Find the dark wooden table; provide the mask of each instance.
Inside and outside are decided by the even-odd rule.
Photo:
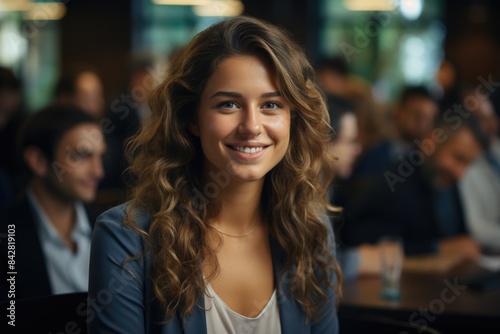
[[[500,333],[500,287],[489,291],[479,291],[461,283],[461,279],[466,275],[473,273],[486,272],[472,263],[465,263],[443,274],[438,274],[407,272],[403,272],[401,280],[401,298],[397,301],[384,300],[380,295],[381,287],[381,279],[377,277],[361,277],[349,282],[345,282],[343,290],[343,297],[340,302],[339,313],[344,316],[353,316],[384,317],[406,322],[416,329],[421,329],[428,326],[436,329],[444,333]]]

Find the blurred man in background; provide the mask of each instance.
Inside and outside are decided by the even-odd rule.
[[[29,185],[23,198],[0,213],[0,225],[5,232],[8,226],[15,226],[16,244],[16,299],[28,297],[87,291],[89,256],[92,229],[97,213],[93,213],[82,204],[94,201],[99,180],[104,176],[101,159],[106,147],[102,133],[94,118],[81,110],[67,106],[63,107],[52,107],[32,115],[23,126],[18,147],[25,166],[30,176]],[[3,275],[12,270],[8,270],[8,256],[7,243],[2,243],[1,264]],[[5,276],[0,282],[1,298],[7,298]]]
[[[484,248],[496,253],[500,252],[500,208],[499,204],[500,196],[500,140],[497,135],[499,124],[499,120],[490,101],[487,96],[477,94],[472,90],[466,92],[464,97],[470,100],[472,105],[477,106],[470,110],[473,116],[477,118],[488,140],[488,147],[478,159],[473,163],[471,167],[460,181],[459,186],[460,193],[463,199],[465,218],[467,226],[471,233]]]
[[[345,226],[344,239],[353,246],[365,243],[376,243],[382,236],[395,235],[403,237],[406,254],[445,253],[452,252],[471,259],[477,258],[481,252],[479,246],[468,234],[462,211],[462,203],[458,193],[457,184],[471,163],[476,159],[486,146],[486,140],[477,121],[471,117],[463,119],[456,115],[451,123],[441,119],[423,141],[419,149],[412,151],[407,158],[394,164],[379,176],[374,187],[369,193],[357,212],[352,212],[353,217]]]
[[[419,86],[411,86],[404,89],[400,97],[400,100],[393,113],[394,135],[369,149],[362,154],[355,166],[351,177],[346,188],[346,194],[345,207],[348,212],[355,212],[359,210],[364,197],[374,185],[376,181],[392,163],[407,156],[428,134],[432,129],[434,120],[439,111],[437,102],[434,100],[426,88]]]
[[[426,88],[419,86],[414,87],[406,87],[400,97],[399,102],[394,111],[393,118],[395,129],[395,133],[393,137],[388,139],[364,153],[356,166],[353,177],[370,177],[378,175],[400,156],[405,156],[413,150],[416,146],[416,142],[424,139],[433,127],[433,123],[439,111],[437,102],[432,97]]]

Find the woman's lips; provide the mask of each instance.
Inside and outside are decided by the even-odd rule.
[[[258,158],[262,156],[266,151],[269,146],[261,145],[263,146],[252,146],[232,145],[227,145],[227,146],[230,150],[231,154],[236,157],[243,160],[253,160]]]

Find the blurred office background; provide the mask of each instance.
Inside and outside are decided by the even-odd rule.
[[[395,99],[403,84],[424,84],[430,87],[436,84],[436,72],[445,57],[451,59],[461,74],[461,80],[475,84],[479,75],[499,74],[499,29],[496,14],[500,8],[500,4],[492,0],[447,1],[443,0],[319,0],[315,1],[283,0],[266,1],[262,0],[143,0],[121,1],[72,0],[58,1],[0,0],[0,65],[11,68],[23,83],[25,106],[28,110],[36,110],[50,103],[55,85],[60,74],[79,66],[91,66],[100,73],[104,82],[106,96],[109,100],[120,91],[127,78],[127,70],[133,61],[146,59],[155,64],[161,64],[177,47],[181,46],[195,34],[211,24],[228,16],[243,14],[249,14],[280,25],[291,31],[307,50],[313,62],[323,57],[343,56],[352,72],[373,85],[374,97],[380,101]]]

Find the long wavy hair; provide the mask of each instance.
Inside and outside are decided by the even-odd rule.
[[[271,236],[275,238],[287,256],[280,278],[289,280],[290,294],[301,305],[309,319],[316,319],[319,310],[327,300],[325,285],[340,293],[341,272],[331,253],[331,244],[327,239],[327,227],[322,219],[327,207],[327,188],[332,178],[328,162],[327,146],[331,133],[328,114],[324,99],[315,82],[314,72],[303,51],[283,30],[257,19],[246,17],[238,17],[221,22],[199,33],[172,61],[166,78],[150,95],[151,117],[128,143],[127,150],[130,163],[129,171],[135,180],[125,223],[145,237],[148,256],[152,257],[151,277],[155,295],[163,307],[166,322],[178,311],[181,316],[190,315],[207,287],[201,270],[202,260],[215,265],[214,275],[218,274],[219,268],[215,250],[209,246],[206,236],[209,231],[207,219],[217,214],[217,198],[200,198],[205,182],[202,171],[203,155],[199,138],[192,135],[188,128],[197,116],[199,101],[206,82],[221,63],[229,57],[239,55],[256,55],[265,57],[275,73],[280,93],[292,107],[290,142],[284,157],[266,176],[262,197]],[[143,231],[135,225],[134,220],[138,211],[151,215],[149,230]]]

